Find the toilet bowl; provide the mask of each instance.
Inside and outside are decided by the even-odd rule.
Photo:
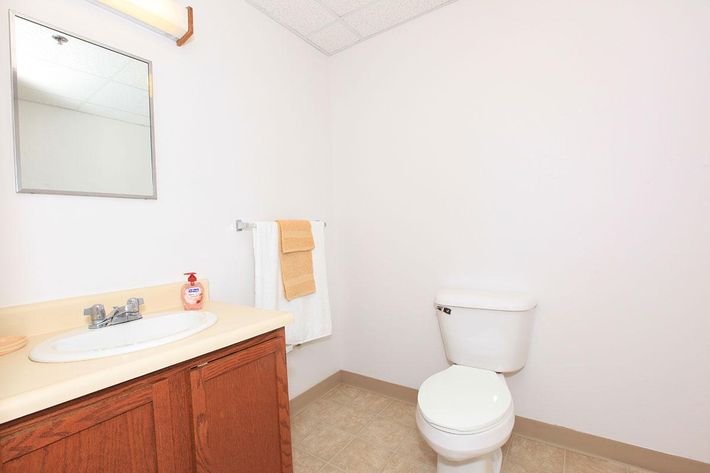
[[[420,386],[416,416],[417,425],[424,439],[438,455],[438,473],[499,473],[502,460],[500,448],[510,436],[514,422],[514,412],[512,398],[502,375],[491,371],[468,367],[455,365],[430,377]]]
[[[446,354],[452,366],[427,378],[419,388],[416,416],[416,423],[424,439],[437,454],[437,473],[499,473],[502,465],[501,447],[511,435],[514,422],[514,405],[504,377],[501,373],[517,371],[523,367],[526,360],[532,326],[532,317],[536,302],[527,294],[464,290],[442,290],[437,295],[435,308]]]

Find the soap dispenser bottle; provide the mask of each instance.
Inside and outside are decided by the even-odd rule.
[[[188,282],[182,286],[180,294],[182,303],[185,310],[201,310],[203,305],[204,293],[204,287],[197,279],[194,272],[183,273],[188,277]]]

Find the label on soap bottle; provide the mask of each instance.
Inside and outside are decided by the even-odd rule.
[[[202,297],[202,289],[197,286],[191,286],[186,289],[185,294],[185,299],[187,303],[192,304],[196,304],[200,302]]]

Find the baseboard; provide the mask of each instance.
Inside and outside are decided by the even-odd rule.
[[[391,383],[348,371],[341,371],[341,382],[379,393],[389,397],[416,404],[418,391],[415,389]]]
[[[513,433],[539,440],[590,455],[603,457],[633,465],[659,473],[710,473],[710,464],[705,463],[628,444],[523,417],[517,416]],[[295,414],[311,402],[317,399],[340,383],[344,383],[370,390],[397,399],[409,402],[416,402],[418,390],[347,371],[340,371],[295,398],[291,402],[291,413]]]
[[[306,391],[290,400],[290,415],[295,415],[302,410],[309,404],[321,397],[342,382],[342,371],[337,372]]]

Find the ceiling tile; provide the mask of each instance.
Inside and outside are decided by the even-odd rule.
[[[389,28],[435,8],[450,1],[448,0],[380,0],[373,4],[344,16],[343,20],[351,26],[361,35],[366,37],[385,30]]]
[[[449,3],[453,3],[456,0],[246,0],[251,4],[273,19],[292,30],[300,37],[328,55],[336,53],[369,37]]]
[[[324,27],[338,18],[316,0],[247,0],[253,5],[260,9],[278,22],[293,29],[303,35],[307,35],[316,31]]]
[[[138,115],[149,116],[149,99],[147,91],[128,86],[117,82],[108,82],[104,87],[86,101],[91,104],[108,107]]]
[[[106,83],[107,79],[67,67],[31,57],[17,56],[17,78],[19,84],[48,93],[79,100],[83,100],[95,92]]]
[[[115,109],[108,107],[104,107],[92,104],[84,104],[77,109],[82,112],[103,117],[143,126],[150,127],[150,118],[147,116],[131,114],[131,113]]]
[[[373,2],[373,0],[320,0],[322,4],[327,6],[341,16],[346,14],[350,12],[363,7]]]
[[[15,27],[17,57],[29,57],[75,70],[105,78],[109,78],[125,67],[128,62],[134,60],[127,56],[93,44],[66,34],[18,17]],[[61,36],[67,39],[66,43],[59,45],[53,36]]]
[[[346,26],[342,22],[338,21],[310,35],[308,39],[320,48],[330,54],[334,53],[351,45],[360,40],[359,36]]]
[[[31,88],[23,84],[19,84],[18,97],[21,100],[64,108],[73,109],[77,109],[81,103],[81,101],[48,93],[44,91]]]
[[[125,68],[112,78],[114,79],[112,80],[144,90],[148,90],[148,83],[149,79],[148,75],[149,71],[148,64],[138,60],[132,60],[124,67]]]

